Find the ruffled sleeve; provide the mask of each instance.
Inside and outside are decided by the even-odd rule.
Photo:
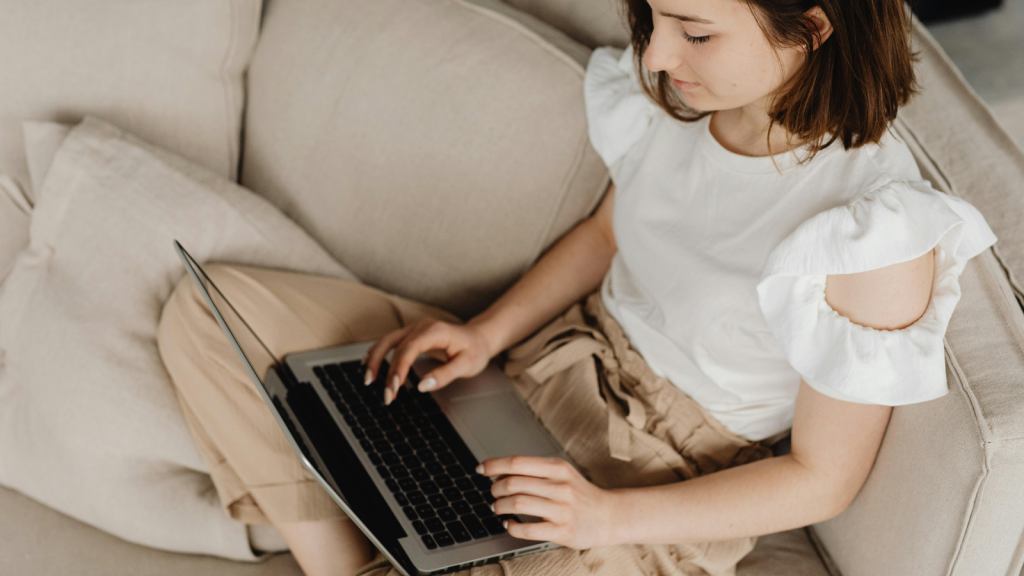
[[[947,391],[943,339],[948,323],[961,294],[958,279],[968,260],[993,244],[997,239],[980,213],[966,201],[934,190],[925,180],[889,182],[846,205],[827,210],[809,218],[779,244],[770,255],[757,287],[760,307],[771,330],[791,364],[810,386],[829,396],[855,402],[896,406],[925,401],[945,395]],[[825,300],[826,275],[865,272],[919,257],[935,247],[934,279],[930,301],[921,319],[899,330],[878,330],[856,324],[835,311]]]
[[[613,167],[643,135],[651,123],[656,107],[646,96],[640,86],[633,63],[633,49],[630,45],[625,50],[609,47],[598,48],[592,53],[585,73],[584,84],[585,107],[591,144],[609,168]]]

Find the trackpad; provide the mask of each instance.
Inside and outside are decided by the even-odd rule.
[[[480,460],[492,457],[512,455],[561,456],[561,449],[544,429],[540,423],[511,389],[459,396],[447,399],[449,418],[462,435],[468,446]]]

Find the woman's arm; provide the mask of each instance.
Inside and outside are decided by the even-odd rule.
[[[801,381],[796,403],[792,433],[792,451],[788,455],[750,463],[678,483],[646,488],[603,490],[589,483],[566,462],[552,458],[509,457],[486,460],[481,467],[488,476],[506,476],[494,484],[495,507],[498,514],[532,514],[545,520],[531,525],[510,522],[509,533],[515,537],[553,541],[575,548],[622,543],[672,543],[712,541],[765,534],[815,523],[836,515],[846,508],[863,485],[876,457],[892,408],[837,400],[822,394]],[[904,327],[916,321],[926,308],[932,282],[934,257],[932,251],[916,260],[865,273],[829,276],[826,283],[826,301],[843,314],[856,317],[861,324],[886,330]]]
[[[379,339],[369,351],[365,360],[367,382],[374,380],[382,360],[389,350],[394,349],[384,394],[386,404],[391,402],[405,380],[414,360],[421,354],[429,353],[441,356],[445,364],[424,375],[419,388],[424,391],[441,388],[457,378],[475,375],[484,369],[491,358],[535,331],[556,315],[597,288],[608,270],[617,248],[612,228],[612,217],[615,189],[612,184],[593,215],[579,224],[558,241],[534,266],[491,306],[464,325],[453,325],[430,317],[392,332]]]

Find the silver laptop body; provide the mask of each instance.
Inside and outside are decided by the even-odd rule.
[[[302,464],[404,576],[439,574],[557,547],[554,543],[517,539],[496,528],[495,519],[471,514],[458,518],[459,526],[469,526],[473,517],[486,521],[487,534],[477,526],[470,540],[458,530],[445,530],[445,534],[463,536],[453,543],[442,545],[440,532],[421,533],[429,520],[414,510],[427,511],[407,502],[414,492],[425,494],[423,490],[407,490],[415,480],[417,489],[442,478],[433,475],[426,482],[406,477],[399,479],[381,468],[395,469],[395,465],[377,464],[385,451],[372,460],[360,422],[355,422],[344,397],[339,397],[338,378],[322,377],[328,366],[337,375],[340,366],[351,370],[374,342],[364,342],[338,347],[292,353],[278,361],[179,242],[174,245],[184,264]],[[481,375],[456,381],[433,393],[425,394],[406,388],[389,408],[396,406],[403,395],[435,411],[427,416],[451,437],[452,427],[466,448],[451,448],[449,455],[461,453],[459,463],[446,466],[445,471],[462,470],[466,474],[454,480],[465,487],[465,479],[483,482],[469,465],[493,457],[517,454],[559,457],[572,462],[559,444],[554,440],[516,391],[510,379],[492,362]],[[423,355],[414,363],[410,381],[438,365],[436,360]],[[379,381],[362,393],[382,398],[383,384]],[[446,508],[455,509],[458,502],[464,511],[470,498],[468,492],[464,501],[452,500]],[[361,380],[344,396],[352,399],[363,387]],[[270,370],[261,378],[252,367],[270,364]],[[489,488],[479,485],[476,492],[490,499]],[[425,396],[431,397],[444,416],[440,415]],[[540,520],[530,516],[519,516],[525,522]],[[400,480],[404,481],[398,492],[393,489]],[[423,476],[426,466],[416,469]],[[483,511],[476,502],[472,509]]]

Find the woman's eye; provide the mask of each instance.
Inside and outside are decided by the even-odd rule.
[[[683,34],[687,41],[693,44],[700,44],[704,43],[708,41],[711,35],[702,36],[698,37],[691,36],[684,31]]]

